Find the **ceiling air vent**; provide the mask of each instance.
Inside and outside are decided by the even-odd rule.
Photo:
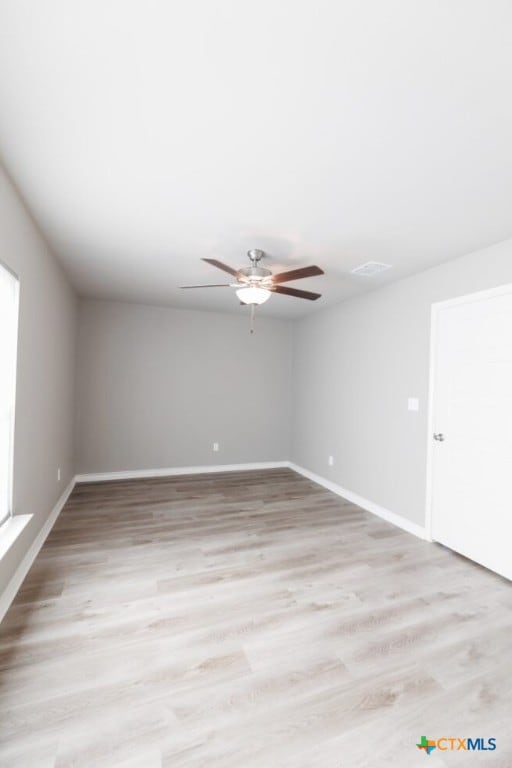
[[[351,270],[351,273],[354,274],[363,276],[368,277],[376,275],[392,267],[392,265],[376,262],[368,262],[364,264]]]

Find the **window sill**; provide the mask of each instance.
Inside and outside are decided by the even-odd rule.
[[[23,515],[17,515],[10,518],[0,526],[0,560],[5,556],[32,518],[31,514],[27,514]]]

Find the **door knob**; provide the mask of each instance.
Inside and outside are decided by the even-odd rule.
[[[441,442],[443,442],[445,439],[444,434],[440,433],[434,433],[433,438],[434,436],[434,440]]]

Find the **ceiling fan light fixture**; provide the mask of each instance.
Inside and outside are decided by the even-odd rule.
[[[242,303],[249,305],[255,304],[256,305],[260,305],[267,301],[270,297],[271,293],[268,289],[256,286],[248,286],[240,288],[236,292],[237,296]]]

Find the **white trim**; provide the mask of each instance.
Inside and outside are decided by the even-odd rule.
[[[512,283],[507,283],[507,284],[496,286],[492,288],[478,291],[463,295],[453,298],[433,303],[431,307],[437,311],[443,309],[457,306],[496,297],[501,295],[505,295],[512,292]]]
[[[432,531],[434,472],[433,434],[436,428],[435,417],[437,366],[439,319],[442,310],[508,294],[512,292],[512,284],[504,284],[496,287],[433,303],[431,307],[429,371],[428,417],[427,428],[427,455],[426,478],[425,521],[425,528],[426,538],[432,542]]]
[[[438,322],[439,314],[438,305],[433,304],[431,308],[429,364],[428,403],[427,433],[426,437],[427,441],[426,487],[425,506],[425,530],[429,540],[432,540],[432,522],[434,458],[434,452],[433,437],[435,426],[435,395],[437,371]]]
[[[20,535],[33,516],[29,514],[23,515],[9,516],[0,527],[0,561],[5,556],[16,540]]]
[[[76,479],[73,477],[69,484],[57,502],[36,538],[25,555],[0,597],[0,622],[1,622],[22,584],[28,572],[50,532],[60,513],[68,499],[75,485]]]
[[[7,265],[0,261],[0,267],[6,271],[14,281],[13,289],[14,295],[14,313],[15,315],[13,331],[15,339],[14,346],[14,354],[12,362],[11,403],[8,467],[8,517],[2,522],[4,523],[13,517],[14,497],[14,452],[16,407],[17,377],[17,369],[19,337],[20,285],[20,281],[18,275],[11,270]]]
[[[235,464],[178,467],[138,470],[117,471],[101,473],[89,473],[76,475],[75,479],[77,483],[146,478],[161,477],[167,477],[183,475],[240,471],[262,470],[280,468],[286,468],[290,466],[289,461],[280,461],[278,462],[262,462]]]
[[[356,505],[398,527],[424,540],[429,540],[424,527],[410,521],[402,516],[384,508],[377,504],[360,496],[353,492],[343,488],[335,483],[312,472],[291,462],[288,465],[293,470],[316,483]]]

